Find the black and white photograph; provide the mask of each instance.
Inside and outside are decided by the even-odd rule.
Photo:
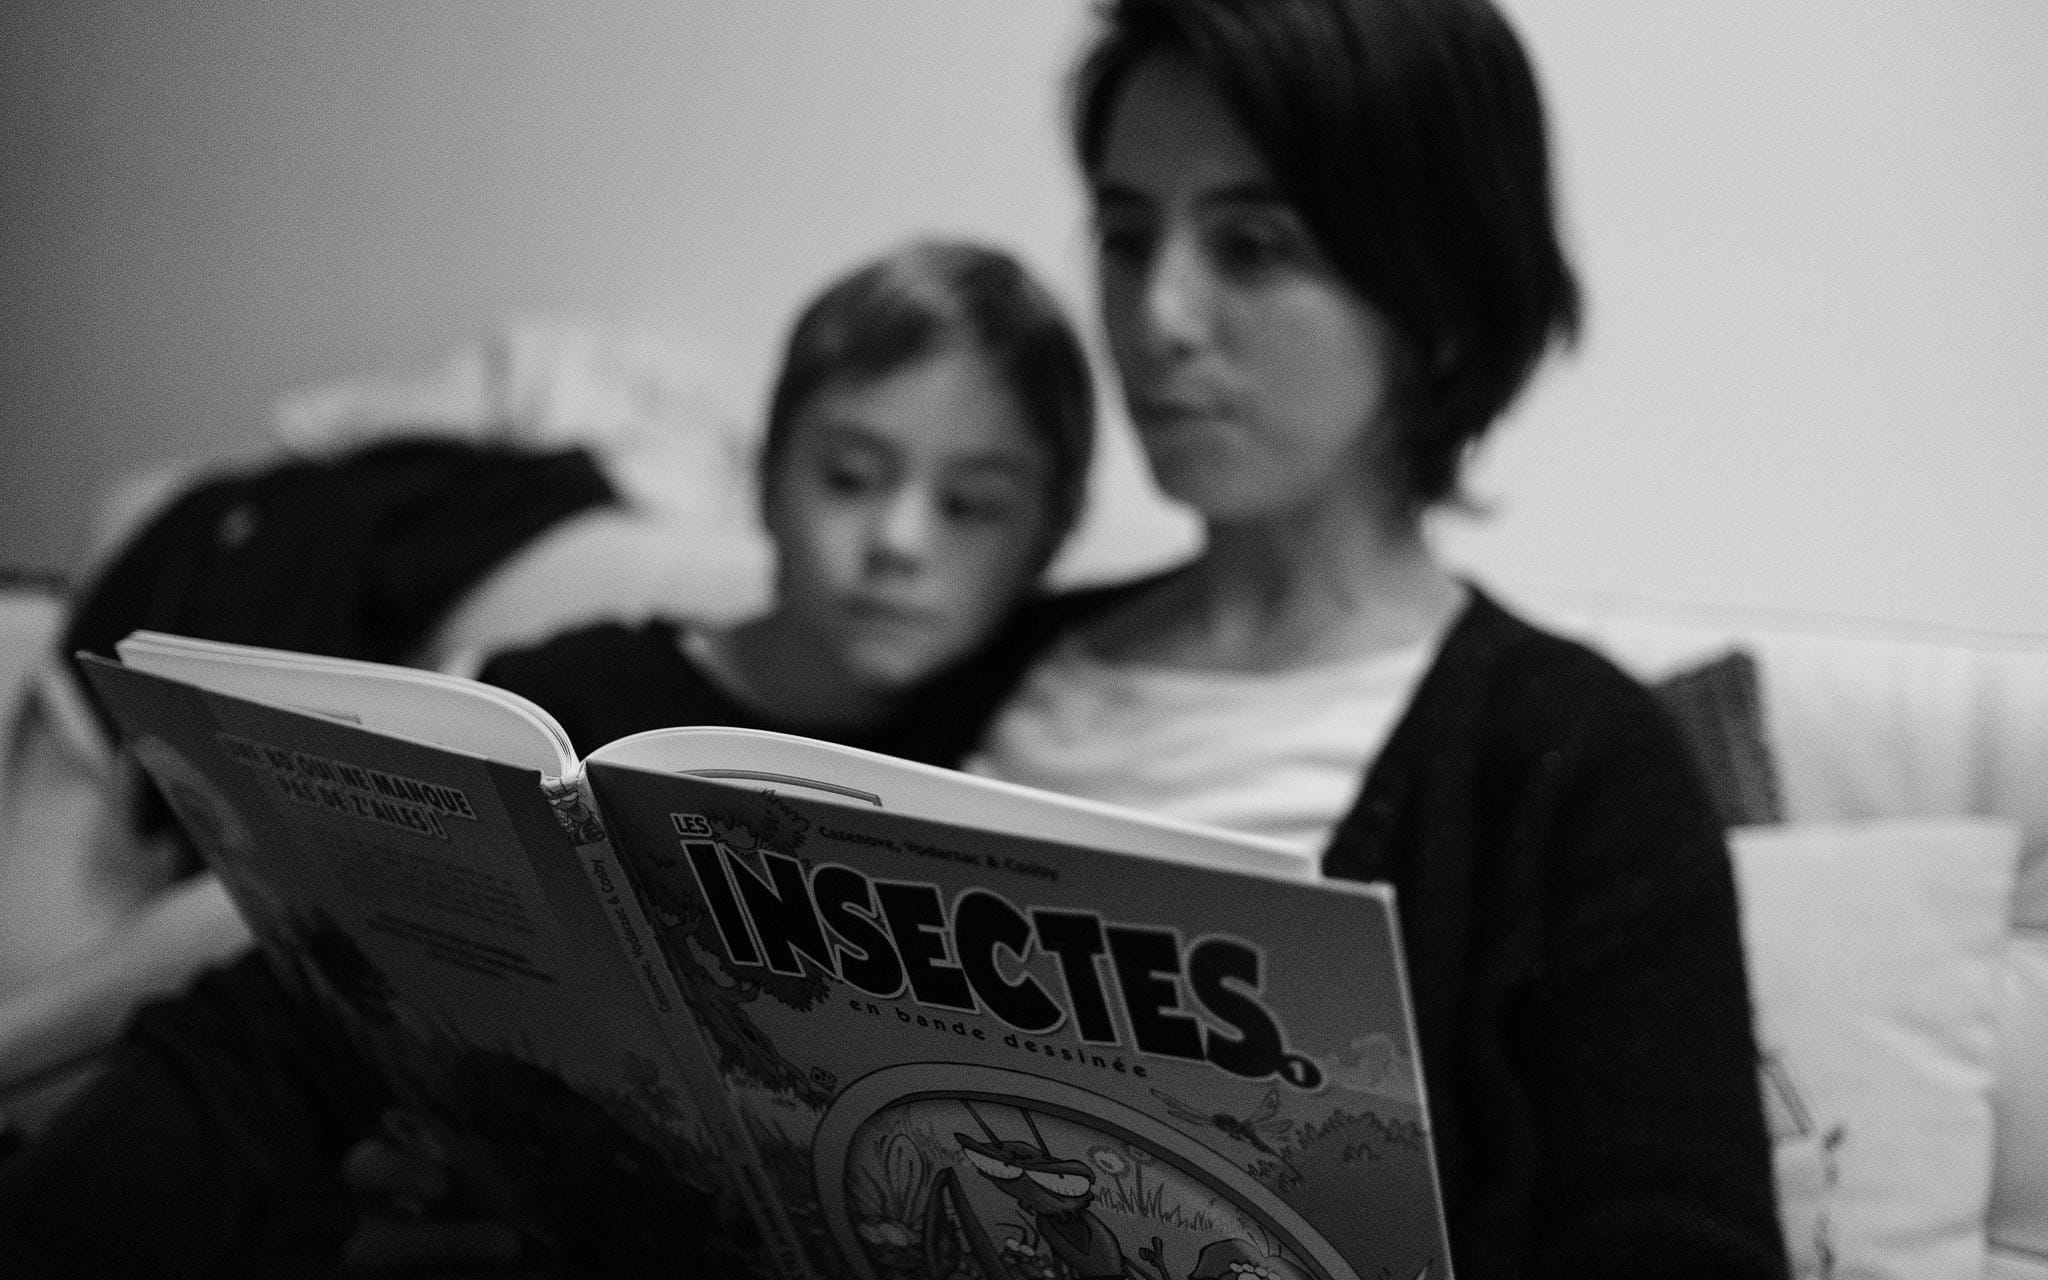
[[[2048,92],[2048,7],[2017,0],[1935,5],[1557,0],[3,0],[0,15],[0,1275],[26,1277],[670,1276],[824,1280],[2048,1280]]]

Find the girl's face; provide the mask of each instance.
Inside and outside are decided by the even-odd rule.
[[[779,597],[784,618],[800,627],[846,678],[876,692],[896,692],[939,672],[987,638],[1010,607],[1032,586],[1050,528],[1048,450],[984,355],[949,348],[874,382],[824,385],[797,413],[765,494],[765,520],[779,553]]]
[[[1130,72],[1108,118],[1092,183],[1097,236],[1100,302],[1110,346],[1133,418],[1160,486],[1216,523],[1269,518],[1307,507],[1339,491],[1390,493],[1395,480],[1385,408],[1394,340],[1386,323],[1331,267],[1220,97],[1191,60],[1159,53]]]

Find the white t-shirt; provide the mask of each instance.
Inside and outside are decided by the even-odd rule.
[[[1365,774],[1437,653],[1440,636],[1414,645],[1354,659],[1270,673],[1198,670],[1107,660],[1088,654],[1074,636],[1057,645],[1039,661],[964,768],[987,776],[1287,841],[1311,858],[1319,856],[1336,824],[1353,805]]]

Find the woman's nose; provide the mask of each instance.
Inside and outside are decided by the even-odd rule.
[[[1150,266],[1142,301],[1147,335],[1162,354],[1177,352],[1198,347],[1207,337],[1212,285],[1203,259],[1187,236],[1167,236],[1161,244]]]

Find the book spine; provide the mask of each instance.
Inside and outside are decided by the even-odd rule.
[[[784,1280],[817,1280],[786,1209],[769,1180],[756,1148],[726,1098],[712,1051],[665,963],[654,931],[586,791],[573,780],[543,781],[547,801],[575,845],[576,855],[614,931],[626,960],[639,976],[648,1005],[686,1077],[686,1083],[722,1147],[733,1155],[730,1166],[742,1199],[762,1230],[770,1273]]]

